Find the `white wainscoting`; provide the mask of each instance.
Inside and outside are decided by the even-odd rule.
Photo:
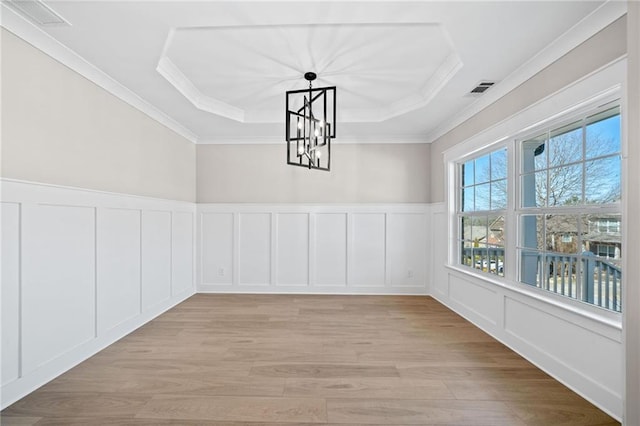
[[[1,181],[2,197],[2,280],[1,293],[2,315],[2,392],[1,406],[5,407],[142,325],[194,293],[195,204],[8,180]]]
[[[428,204],[361,205],[197,204],[198,263],[197,288],[199,292],[304,293],[360,294],[427,294],[428,234]]]
[[[431,217],[433,265],[430,276],[432,293],[434,297],[599,407],[617,419],[621,419],[622,413],[623,369],[623,351],[621,327],[617,322],[590,314],[590,310],[567,309],[534,291],[518,286],[501,285],[482,278],[481,273],[469,274],[447,266],[447,216],[444,204],[431,204]]]

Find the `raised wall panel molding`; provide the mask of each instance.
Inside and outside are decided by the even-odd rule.
[[[0,295],[2,328],[1,363],[0,377],[2,386],[18,379],[21,374],[21,338],[19,330],[21,326],[20,249],[21,207],[20,203],[2,202],[1,207],[1,250],[2,258]]]
[[[367,204],[331,205],[309,204],[198,204],[199,248],[201,254],[197,288],[199,292],[304,293],[331,294],[426,294],[427,282],[427,261],[426,226],[429,207],[425,204]],[[232,268],[231,274],[240,278],[238,282],[218,279],[220,270],[228,267]],[[391,271],[395,271],[403,279],[392,278]],[[394,227],[387,227],[387,217],[392,221]],[[388,241],[394,244],[392,249],[387,248]],[[230,219],[236,216],[240,218],[235,223]],[[211,230],[215,221],[215,231]]]
[[[444,202],[431,205],[429,222],[432,234],[430,249],[433,259],[431,275],[431,295],[530,361],[543,370],[617,419],[621,419],[623,371],[621,362],[623,349],[620,323],[603,317],[597,317],[591,310],[571,307],[558,301],[522,286],[496,283],[496,279],[460,266],[449,266],[447,258],[447,211]]]
[[[0,182],[2,193],[2,375],[1,404],[4,408],[142,325],[194,293],[194,236],[195,204],[189,203],[4,179]]]
[[[256,285],[267,286],[271,284],[272,252],[271,242],[272,228],[272,219],[270,213],[243,213],[239,214],[238,229],[239,234],[238,239],[237,264],[234,262],[234,267],[238,269],[238,285]]]

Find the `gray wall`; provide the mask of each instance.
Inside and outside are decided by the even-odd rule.
[[[432,143],[431,149],[430,202],[444,202],[444,191],[445,187],[443,153],[447,149],[504,120],[516,113],[535,103],[587,75],[626,53],[626,15],[616,21],[506,95]]]
[[[104,90],[2,28],[1,38],[2,74],[2,118],[1,177],[115,192],[187,201],[195,201],[195,145]]]
[[[430,146],[426,144],[340,144],[339,139],[332,144],[332,164],[330,173],[286,165],[286,143],[274,145],[197,145],[197,202],[203,203],[224,202],[286,203],[426,203],[429,199],[429,163]]]

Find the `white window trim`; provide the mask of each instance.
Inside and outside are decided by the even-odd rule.
[[[518,282],[517,242],[515,237],[518,233],[516,209],[519,193],[517,189],[519,182],[516,164],[519,149],[516,142],[526,135],[535,133],[537,129],[551,126],[568,118],[591,110],[601,105],[620,99],[622,117],[624,121],[624,93],[622,89],[626,71],[627,58],[621,58],[605,66],[589,75],[462,142],[455,145],[444,152],[446,194],[445,205],[447,209],[447,228],[449,237],[447,263],[448,268],[509,289],[604,323],[621,326],[622,314],[611,311]],[[508,161],[508,200],[505,221],[505,277],[477,272],[458,263],[458,188],[460,183],[458,164],[497,149],[507,145]],[[622,201],[619,211],[625,211],[626,174],[622,172]],[[621,149],[622,158],[626,158],[626,136],[622,133]]]
[[[519,166],[514,161],[513,166],[514,172],[513,179],[514,195],[513,199],[515,206],[507,212],[507,218],[514,223],[516,235],[511,240],[514,244],[515,249],[513,253],[515,264],[508,269],[515,269],[515,276],[509,277],[520,285],[528,285],[519,280],[522,259],[517,252],[525,247],[522,242],[519,223],[521,218],[526,215],[545,215],[551,213],[555,215],[576,215],[585,214],[585,207],[588,214],[598,213],[603,214],[622,214],[623,204],[619,203],[567,206],[522,207],[522,195]],[[584,119],[596,111],[612,108],[614,104],[620,108],[620,116],[622,117],[623,111],[621,91],[614,91],[608,95],[587,104],[577,110],[554,118],[526,132],[522,132],[514,137],[514,143],[513,150],[518,163],[521,158],[521,152],[522,142],[534,137],[550,129],[560,128],[565,125],[574,122],[578,119]],[[595,313],[599,311],[610,312],[617,315],[621,314],[596,305],[592,305],[578,299],[574,299],[566,296],[560,296],[569,303],[577,303],[584,304],[584,309],[596,309]],[[532,286],[535,290],[555,297],[555,293]],[[621,288],[621,297],[625,292]],[[623,141],[621,140],[621,152]],[[624,298],[623,303],[624,310]]]

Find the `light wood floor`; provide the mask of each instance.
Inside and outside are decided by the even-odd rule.
[[[2,425],[117,425],[214,424],[227,425],[338,424],[505,425],[615,425],[619,423],[433,299],[418,297],[237,295],[196,295],[3,411]]]

